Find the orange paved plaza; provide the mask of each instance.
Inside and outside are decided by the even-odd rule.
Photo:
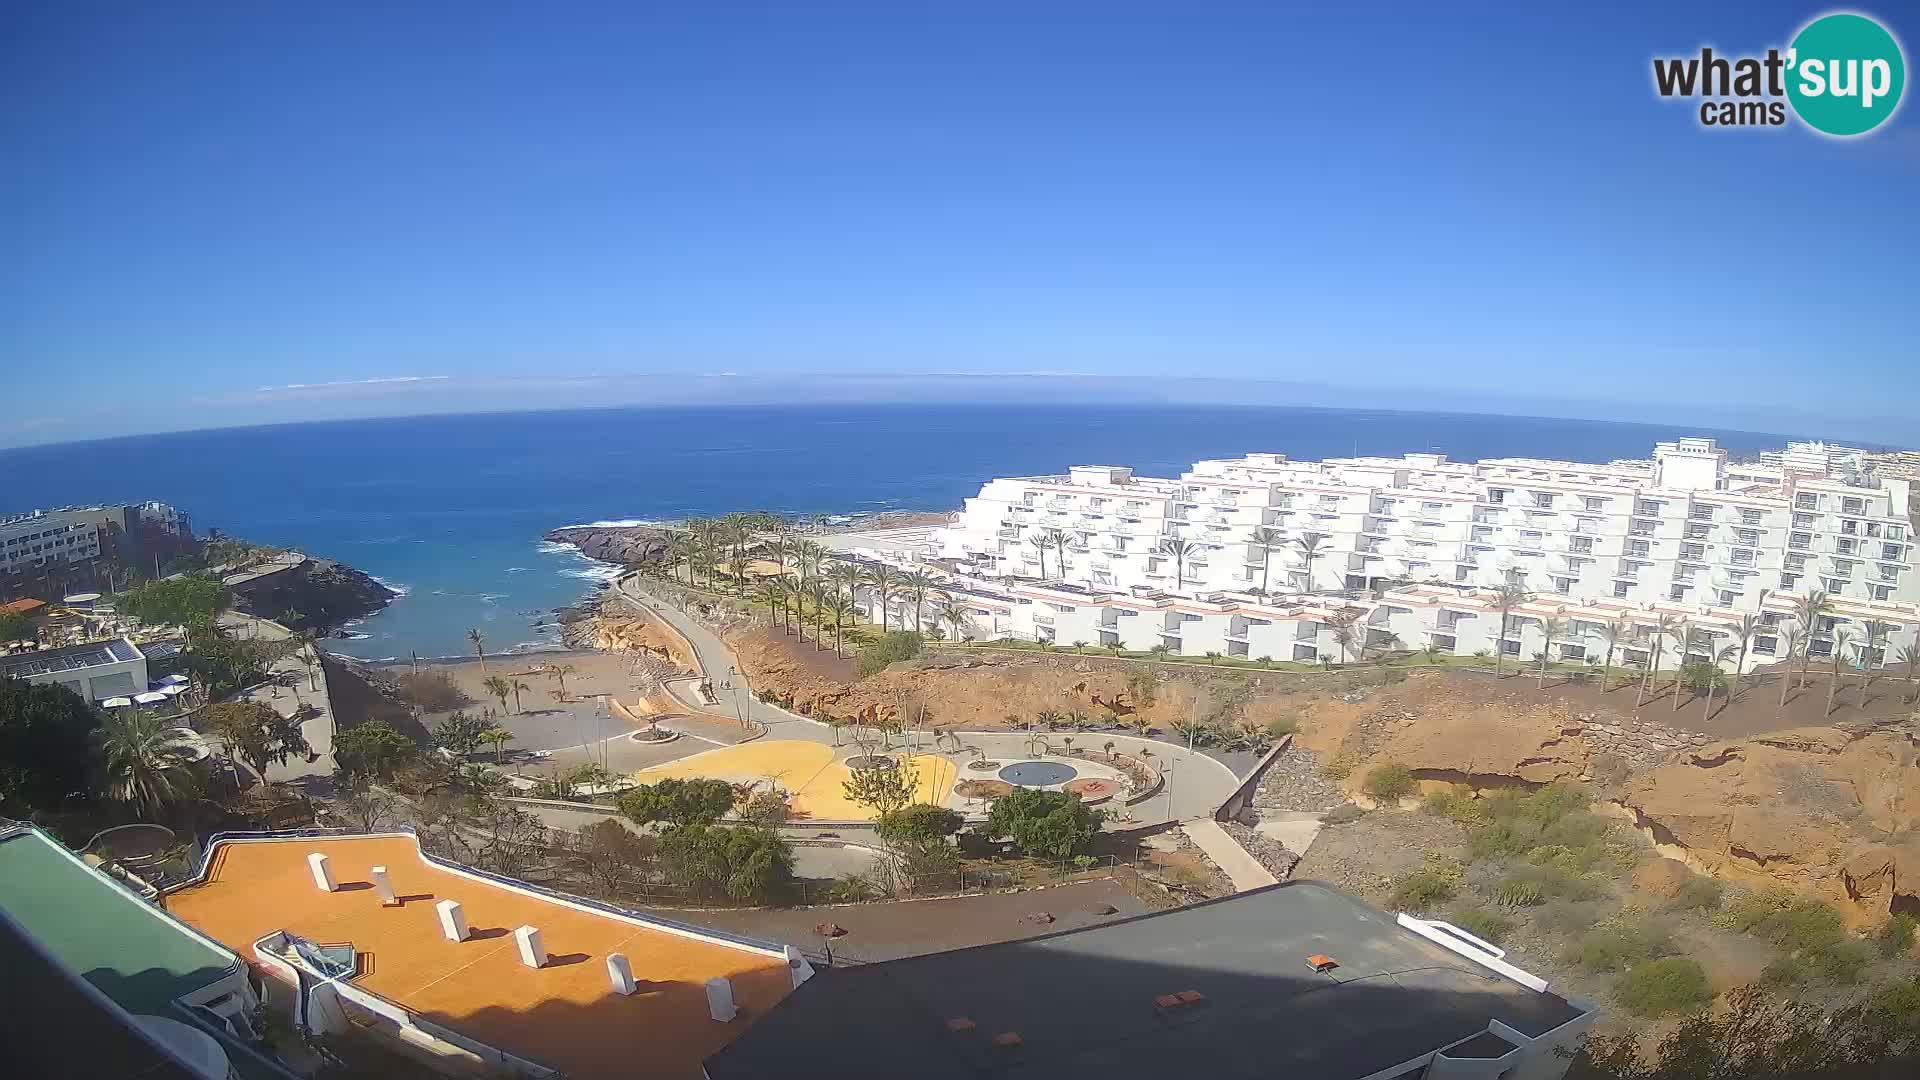
[[[758,952],[685,936],[523,892],[438,867],[421,858],[411,836],[385,836],[246,841],[226,844],[217,852],[206,881],[166,896],[166,907],[252,961],[254,942],[281,929],[322,944],[350,943],[368,958],[355,984],[480,1041],[581,1078],[622,1076],[700,1077],[701,1063],[789,993],[790,974],[784,960]],[[710,1019],[703,984],[715,975],[731,978],[740,1016],[726,1025]],[[521,965],[511,931],[524,924],[539,927],[550,959],[538,971]],[[460,944],[444,939],[434,906],[442,899],[457,899],[464,907],[473,938]],[[613,951],[626,954],[640,988],[629,998],[611,992],[604,959]],[[315,850],[329,856],[338,891],[326,894],[315,886],[305,859]],[[367,875],[371,866],[384,864],[402,906],[384,908]]]

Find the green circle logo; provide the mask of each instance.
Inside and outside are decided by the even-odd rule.
[[[1868,17],[1850,13],[1823,15],[1802,29],[1791,44],[1788,56],[1788,97],[1796,114],[1811,127],[1830,136],[1850,137],[1868,132],[1887,120],[1897,110],[1904,88],[1904,57],[1898,42],[1883,26]]]

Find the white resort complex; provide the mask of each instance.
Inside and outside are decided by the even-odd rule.
[[[1808,640],[1810,656],[1883,665],[1913,644],[1920,621],[1908,471],[1851,450],[1804,442],[1750,464],[1736,464],[1708,438],[1658,444],[1651,459],[1598,464],[1514,458],[1459,463],[1433,453],[1302,462],[1267,453],[1199,462],[1178,479],[1142,478],[1121,467],[1075,466],[1067,474],[993,479],[917,552],[895,547],[882,558],[916,558],[949,574],[942,587],[967,603],[963,635],[1286,661],[1344,660],[1368,649],[1421,649],[1595,663],[1626,664],[1646,664],[1657,646],[1670,670],[1682,650],[1661,619],[1683,627],[1688,656],[1746,670],[1779,661],[1793,640]],[[1826,593],[1826,606],[1803,627],[1795,612],[1811,593]],[[1503,585],[1531,594],[1504,614],[1499,608]]]

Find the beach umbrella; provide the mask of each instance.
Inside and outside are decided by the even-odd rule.
[[[100,702],[102,708],[113,708],[126,707],[133,704],[131,699],[123,696],[107,698]]]
[[[168,696],[164,694],[155,692],[146,692],[134,696],[134,702],[141,704],[157,704],[167,702]]]
[[[185,691],[185,687],[175,684],[163,684],[153,688],[152,692],[171,698]]]
[[[184,687],[190,681],[187,676],[178,674],[170,674],[157,681],[162,684],[175,685]]]

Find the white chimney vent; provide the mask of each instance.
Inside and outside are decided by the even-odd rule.
[[[791,978],[791,986],[796,989],[815,974],[814,969],[804,955],[794,946],[786,945],[784,951]]]
[[[515,930],[513,934],[518,948],[521,962],[524,966],[537,969],[543,966],[548,958],[539,929],[530,925],[523,925]]]
[[[606,959],[606,967],[612,988],[615,993],[625,996],[633,994],[636,989],[636,984],[628,958],[622,953],[610,953]]]
[[[738,1011],[735,1004],[730,980],[724,977],[715,977],[707,980],[705,987],[710,1014],[713,1019],[720,1022],[729,1022],[736,1017]]]
[[[468,939],[470,932],[462,905],[457,901],[449,899],[438,902],[436,906],[440,924],[444,935],[449,941],[462,942]]]
[[[331,892],[336,891],[336,885],[331,874],[329,857],[318,852],[313,852],[306,857],[316,886],[323,892]]]
[[[377,865],[370,868],[369,876],[384,906],[397,906],[399,902],[388,875],[386,867]]]

